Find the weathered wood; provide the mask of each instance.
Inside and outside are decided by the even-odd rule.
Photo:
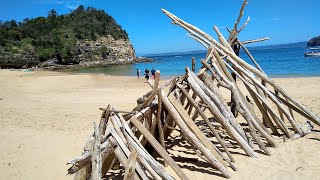
[[[203,82],[216,96],[219,100],[220,102],[224,104],[225,107],[226,105],[225,101],[222,95],[217,86],[215,86],[212,78],[206,73],[203,73],[199,76],[198,76]],[[212,70],[213,69],[209,69],[210,73]]]
[[[129,148],[127,146],[122,140],[119,135],[115,130],[111,129],[111,133],[118,145],[120,147],[124,153],[127,159],[129,157],[132,152],[130,152]],[[147,176],[141,167],[140,164],[137,164],[137,172],[142,179],[145,180],[149,178]],[[128,166],[130,165],[128,164],[127,164]],[[120,121],[119,119],[118,121]]]
[[[278,96],[272,92],[270,90],[270,93],[273,93],[276,97],[277,98],[284,104],[290,108],[292,110],[293,110],[298,113],[304,117],[308,119],[311,119],[311,117],[303,111],[302,111],[289,102],[285,99],[281,98],[283,97]]]
[[[236,87],[236,89],[231,89],[236,97],[234,99],[236,103],[236,109],[241,112],[242,116],[244,116],[247,121],[252,121],[252,124],[253,122],[255,128],[257,128],[260,132],[260,133],[264,135],[271,144],[275,144],[273,143],[270,134],[265,126],[261,123],[260,123],[259,119],[254,112],[251,107],[246,101],[244,96],[234,81],[233,83],[234,83],[232,87]],[[230,47],[217,27],[215,25],[214,29],[223,45],[225,47],[230,50]],[[226,69],[225,61],[222,60],[216,50],[214,48],[213,53],[217,60],[221,67],[222,66]],[[232,73],[232,77],[235,79],[237,76],[235,72],[239,71],[237,67],[238,66],[232,65],[232,69],[233,69]],[[230,72],[228,71],[224,71],[225,74],[230,74]],[[239,54],[238,53],[234,52],[234,53],[238,58]],[[272,124],[271,121],[270,124]],[[241,73],[240,71],[239,74]]]
[[[238,31],[240,33],[246,26],[250,20],[250,16],[248,16],[247,20],[245,22],[242,26]]]
[[[152,168],[157,174],[161,176],[162,180],[163,179],[173,180],[174,178],[164,170],[164,169],[153,157],[149,155],[147,151],[140,146],[142,145],[138,145],[138,142],[137,142],[128,136],[130,136],[130,134],[128,134],[127,139],[129,144],[138,152],[140,157],[144,159]],[[157,177],[156,179],[158,179]]]
[[[255,153],[244,138],[240,135],[238,131],[237,132],[231,124],[230,124],[229,120],[228,120],[224,117],[216,106],[211,100],[203,91],[193,78],[189,77],[188,76],[187,81],[188,81],[190,86],[193,90],[197,92],[198,95],[209,107],[210,112],[215,116],[218,121],[225,129],[229,135],[237,141],[237,142],[247,154],[248,156],[252,157],[256,157],[256,155]]]
[[[91,153],[87,153],[77,158],[71,160],[66,164],[72,164],[73,166],[68,169],[68,174],[72,174],[78,172],[79,170],[83,170],[87,169],[84,167],[91,162]],[[86,176],[86,172],[83,173],[85,173],[84,176]],[[79,176],[78,178],[80,178]]]
[[[215,93],[212,92],[210,88],[213,88],[213,86],[207,86],[192,72],[187,68],[188,73],[188,77],[192,78],[202,90],[212,101],[219,110],[221,114],[225,117],[234,128],[247,142],[248,140],[248,139],[243,129],[240,125],[232,115],[230,111],[227,107],[225,103],[218,97],[223,95],[218,95],[220,94],[218,90],[214,90]],[[203,61],[202,61],[204,65],[206,65],[208,64]],[[237,101],[235,100],[235,102],[239,102]]]
[[[263,102],[260,108],[258,107],[263,116],[263,120],[262,118],[263,123],[265,126],[270,128],[272,132],[276,135],[279,135],[278,130],[277,132],[276,126],[279,126],[275,116],[271,112],[270,115],[266,112],[268,111],[267,107],[268,108]],[[267,98],[265,94],[258,86],[254,84],[253,86],[255,87],[257,93],[267,102]],[[270,116],[274,121],[276,124],[276,125],[273,125],[275,124],[271,121]],[[265,86],[265,81],[262,81],[262,85]],[[248,88],[249,88],[247,84],[246,86],[246,87],[249,92]],[[239,74],[242,76],[244,75]],[[252,98],[254,98],[253,96]]]
[[[288,95],[281,87],[274,83],[274,81],[270,79],[267,75],[254,68],[254,67],[247,63],[245,61],[238,57],[231,51],[230,50],[219,43],[209,35],[198,28],[192,25],[187,23],[166,10],[162,9],[163,12],[170,18],[174,21],[174,23],[180,26],[189,32],[197,35],[201,40],[205,41],[210,44],[215,46],[216,50],[222,55],[226,57],[228,61],[232,62],[234,58],[237,63],[238,63],[244,67],[257,75],[268,83],[275,88],[285,97],[295,105],[311,117],[310,121],[311,120],[318,125],[320,125],[320,117],[319,117],[314,113],[310,110],[306,108]]]
[[[129,169],[128,164],[129,164],[128,160],[126,156],[123,152],[120,147],[117,147],[114,152],[115,152],[115,155],[119,161],[127,171],[128,167]],[[139,179],[138,175],[134,172],[133,174],[133,178],[131,179]]]
[[[175,76],[171,83],[167,94],[169,95],[175,88],[175,84],[178,78],[176,77]]]
[[[274,140],[273,142],[271,135],[266,127],[258,118],[255,113],[252,105],[248,103],[247,104],[251,114],[255,117],[256,121],[253,122],[254,127],[263,135],[272,146],[276,147],[276,144]],[[265,112],[262,112],[262,114],[264,114],[266,118],[264,119],[272,130],[273,133],[277,135],[278,133],[278,132],[270,119],[271,118],[268,118],[266,111],[267,110],[263,109],[267,107],[263,106],[261,110]],[[241,76],[243,77],[243,74],[238,70],[239,71],[235,71],[233,68],[232,70],[237,76]],[[259,93],[259,91],[258,90],[258,94],[260,94],[262,98],[266,99],[264,94],[263,93]],[[244,87],[249,88],[245,82],[246,86]],[[228,64],[229,68],[231,67]],[[241,81],[242,80],[244,80],[242,77]],[[264,132],[261,131],[264,130]],[[265,131],[266,133],[266,134],[264,133]],[[252,97],[255,98],[257,97]]]
[[[181,102],[184,106],[186,98],[182,93],[181,98]],[[190,89],[187,89],[188,93]]]
[[[178,89],[177,88],[174,90],[174,94],[176,98],[180,103],[181,101],[181,94],[180,94]]]
[[[132,151],[128,159],[128,166],[125,170],[125,173],[124,180],[134,180],[135,171],[136,165],[137,156],[137,152],[135,151],[136,150]]]
[[[174,119],[172,118],[171,114],[169,114],[165,113],[164,124],[163,130],[164,134],[164,139],[167,139],[170,134],[171,134],[174,129],[173,129],[169,127],[173,127],[174,128],[176,124],[175,123]]]
[[[246,47],[238,40],[237,41],[238,43],[243,49],[249,57],[251,60],[255,65],[258,70],[264,73],[266,73],[263,70],[254,58]],[[278,133],[275,127],[267,113],[263,113],[263,124],[267,126],[268,124],[274,134],[278,135]],[[258,93],[264,98],[266,99],[266,97],[264,93],[255,85],[256,88]],[[263,79],[261,82],[263,86],[266,86],[266,83]],[[266,109],[265,105],[262,104],[262,109]],[[276,118],[272,115],[271,115],[273,119]]]
[[[292,102],[298,107],[309,115],[310,115],[312,121],[320,125],[320,118],[315,114],[296,101],[292,98],[279,86],[264,73],[256,69],[246,62],[240,58],[236,56],[226,48],[222,46],[214,40],[212,42],[220,48],[222,49],[218,51],[223,51],[228,54],[227,60],[231,62],[233,65],[237,65],[238,68],[242,69],[241,65],[242,66],[254,73],[267,82],[283,95],[285,97]],[[280,107],[284,113],[285,114],[297,133],[302,133],[299,129],[295,124],[294,120],[290,116],[282,107]],[[247,74],[245,73],[247,77],[251,78],[255,78],[251,74]],[[260,85],[259,83],[256,85]]]
[[[199,116],[199,112],[197,109],[192,116],[191,118],[193,121],[197,119],[196,118]],[[204,112],[207,108],[208,107],[202,106],[201,107],[200,111]],[[198,104],[200,105],[199,102]]]
[[[165,159],[172,168],[177,174],[180,178],[185,179],[189,179],[186,175],[175,162],[166,151],[151,134],[135,117],[132,117],[130,120],[132,124],[134,124],[141,133],[145,136],[148,141],[154,148],[159,154],[161,157]]]
[[[237,19],[231,32],[230,33],[230,37],[229,35],[228,42],[231,44],[235,43],[234,42],[237,38],[239,32],[246,26],[244,25],[242,29],[241,27],[241,30],[238,30],[238,25],[240,22],[244,12],[244,10],[247,4],[247,0],[244,0],[239,12],[239,15]]]
[[[129,144],[129,145],[134,147],[137,151],[139,155],[139,159],[142,164],[148,169],[149,169],[150,174],[156,179],[158,179],[157,176],[154,175],[157,173],[150,172],[154,170],[155,171],[163,178],[168,179],[172,179],[171,175],[169,175],[157,161],[147,152],[139,141],[134,135],[130,129],[128,125],[124,120],[120,118],[120,120],[121,120],[126,133],[124,133]],[[139,126],[140,127],[144,128],[142,124],[138,121],[136,119],[134,120],[140,123]],[[147,166],[149,166],[147,164],[151,165],[152,168],[148,168]],[[130,120],[135,118],[136,117],[132,117]]]
[[[80,170],[81,169],[87,167],[85,166],[90,166],[88,169],[91,169],[91,163],[90,165],[91,160],[92,156],[91,155],[91,151],[85,151],[80,157],[70,160],[67,163],[67,164],[71,164],[73,166],[68,169],[68,174],[73,174]],[[105,159],[111,155],[114,150],[114,143],[110,142],[108,138],[107,140],[102,143],[101,146],[101,155],[104,162],[105,160]],[[91,174],[91,170],[90,171],[90,176]]]
[[[146,108],[136,114],[135,115],[136,119],[140,121],[141,123],[142,121],[145,117],[146,114],[148,114],[152,113],[153,109],[149,107],[146,107]]]
[[[251,88],[250,87],[247,81],[244,80],[243,77],[239,76],[242,80],[244,83],[249,89],[248,89],[250,94],[254,94],[253,93],[256,95],[252,95],[253,99],[256,101],[258,100],[255,98],[259,98],[263,104],[266,110],[270,112],[273,116],[272,116],[274,121],[280,129],[280,130],[286,134],[289,139],[291,136],[291,135],[288,128],[286,126],[283,120],[280,119],[280,118],[275,112],[271,106],[266,100],[263,96],[261,96]],[[257,102],[256,104],[258,104]]]
[[[140,111],[150,104],[154,99],[155,95],[156,95],[156,91],[152,91],[151,95],[144,101],[142,102],[144,103],[140,104],[132,110],[132,112],[139,111]]]
[[[195,65],[196,61],[195,63],[195,59],[196,58],[192,57],[192,71],[195,72]]]
[[[222,68],[224,72],[229,78],[230,81],[224,80],[232,87],[231,90],[234,97],[234,102],[236,103],[236,107],[237,109],[247,121],[251,121],[252,122],[254,126],[267,140],[271,145],[276,146],[277,143],[274,140],[264,126],[264,125],[257,123],[259,122],[258,118],[255,114],[255,113],[251,111],[248,107],[249,106],[241,92],[232,80],[230,73],[227,69],[226,65],[223,63],[225,63],[218,54],[216,50],[217,49],[213,49],[213,53],[216,58],[216,59]],[[219,37],[222,37],[222,42],[226,41],[223,37],[219,31],[215,26],[215,29]],[[208,67],[206,68],[210,68],[207,63],[203,62],[202,63]],[[235,73],[236,71],[231,67],[227,64],[233,71],[231,72]],[[236,65],[235,68],[239,68]],[[211,63],[214,64],[214,63],[215,62]]]
[[[249,51],[242,43],[238,41],[239,44],[243,49],[249,57],[251,60],[255,65],[258,70],[264,73],[264,71],[263,70],[254,58]]]
[[[242,41],[241,44],[244,44],[242,45],[252,43],[259,42],[271,39],[268,37],[264,37],[266,38],[262,38],[250,40]]]
[[[154,117],[152,120],[151,126],[151,130],[150,131],[153,136],[155,136],[155,132],[157,124],[157,117]]]
[[[251,60],[255,65],[258,70],[264,73],[265,73],[258,63],[254,58],[246,47],[238,40],[237,41],[238,43],[247,54]],[[264,113],[263,116],[263,124],[267,125],[265,126],[269,125],[271,129],[274,134],[278,134],[277,130],[276,129],[269,116],[268,117],[268,113]],[[266,98],[265,94],[256,86],[257,91],[263,98]],[[263,86],[266,86],[266,83],[263,79],[261,82]],[[265,109],[267,108],[263,105],[261,106]],[[276,117],[271,117],[274,118]]]
[[[211,131],[223,148],[232,162],[235,162],[235,160],[228,149],[227,148],[224,141],[223,140],[213,126],[210,121],[205,114],[201,110],[201,109],[193,99],[187,92],[184,88],[178,85],[177,86],[182,92],[194,106],[196,108],[200,115],[204,120],[207,124]]]
[[[138,159],[140,163],[141,161],[141,163],[146,170],[153,178],[153,179],[157,180],[161,180],[162,179],[153,168],[147,161],[146,159],[145,161],[145,157],[138,154]]]
[[[94,122],[95,141],[94,147],[93,149],[91,163],[92,161],[92,179],[95,180],[101,180],[102,176],[101,170],[102,168],[102,164],[101,149],[100,142],[101,142],[99,130]]]
[[[254,126],[251,121],[247,121],[249,126],[249,129],[250,133],[253,138],[257,143],[260,149],[262,149],[266,154],[270,156],[271,155],[270,153],[264,144],[259,138],[256,132],[255,131]]]
[[[111,108],[110,104],[109,104],[102,114],[101,119],[99,125],[99,129],[100,135],[104,135],[105,133],[107,123],[109,119],[110,111],[110,106]]]
[[[195,34],[189,33],[191,34],[187,34],[188,36],[197,41],[207,49],[209,48],[209,47],[208,43],[207,43],[200,38],[198,38],[200,37]]]
[[[152,133],[151,128],[153,127],[151,127],[153,123],[155,126],[155,122],[152,122],[152,113],[150,110],[150,113],[146,114],[145,117],[145,121],[144,121],[146,129],[154,136],[154,130]],[[143,136],[142,141],[141,139],[141,143],[144,147],[148,141],[146,138],[146,137]]]
[[[71,166],[68,170],[68,174],[72,174],[75,173],[74,179],[77,180],[85,180],[91,178],[92,167],[90,161],[91,163],[91,155],[93,148],[95,140],[94,135],[94,133],[89,136],[83,149],[82,156],[79,157],[69,161],[67,164],[72,164],[72,168]]]
[[[122,133],[121,132],[120,128],[123,126],[115,119],[117,118],[115,114],[114,114],[110,116],[112,117],[110,118],[113,125],[114,129],[119,135],[122,141],[126,144],[127,144],[126,140]]]
[[[160,142],[164,149],[166,150],[165,142],[164,138],[164,134],[161,121],[162,108],[162,104],[161,97],[158,91],[158,104],[157,115],[156,120],[158,127],[159,132],[159,136]],[[167,167],[168,165],[168,164],[165,159],[164,162],[164,166]]]
[[[216,86],[215,87],[211,81],[210,83],[210,79],[207,74],[208,73],[204,73],[200,76],[199,77],[201,78],[202,82],[194,76],[191,74],[196,81],[204,91],[214,102],[221,112],[226,118],[230,120],[231,125],[235,127],[238,132],[250,143],[248,139],[246,136],[244,131],[240,125],[235,119],[235,117],[231,115],[231,110],[229,111],[225,102],[223,98],[222,99],[222,95]],[[230,86],[230,88],[233,95],[234,93],[232,89],[236,89],[234,87]],[[234,99],[235,104],[238,104],[238,99]],[[235,94],[233,98],[237,98],[239,96]],[[209,65],[205,63],[204,66]]]
[[[282,112],[280,108],[278,106],[278,111],[282,121],[285,122],[285,120]],[[275,95],[279,97],[279,93],[276,89],[275,91]]]
[[[277,105],[286,116],[289,121],[294,129],[297,133],[302,134],[302,132],[299,128],[296,122],[291,116],[287,110],[287,109],[284,108],[282,103],[279,102],[273,94],[269,92],[267,88],[265,86],[261,85],[259,81],[253,77],[252,77],[250,73],[249,73],[240,66],[235,62],[235,61],[231,60],[235,63],[236,67],[240,69],[243,74],[247,77],[261,89],[266,93],[271,100]]]
[[[210,151],[219,162],[226,167],[227,165],[223,159],[222,158],[217,152],[210,140],[206,137],[194,122],[188,115],[179,102],[171,96],[168,97],[169,100],[177,111],[180,114],[181,118],[188,127],[196,136],[206,148],[208,148]]]
[[[266,120],[267,124],[269,124],[272,131],[275,135],[279,135],[279,134],[276,128],[273,124],[274,123],[269,123],[271,120],[268,115],[268,113],[269,111],[273,120],[281,131],[286,134],[288,138],[290,137],[290,133],[289,131],[283,122],[284,121],[281,121],[278,116],[271,107],[268,103],[265,98],[256,92],[249,86],[247,82],[244,82],[245,85],[247,89],[254,101],[265,120]],[[259,100],[259,98],[261,100],[261,104]],[[278,121],[280,120],[280,122]]]
[[[163,104],[164,104],[170,113],[174,118],[182,133],[184,137],[187,137],[191,142],[193,144],[202,152],[212,165],[216,167],[225,177],[230,178],[230,176],[228,172],[224,166],[213,156],[212,155],[209,149],[205,147],[195,135],[195,134],[190,131],[187,126],[184,122],[179,114],[174,107],[170,102],[168,98],[161,93],[161,96]]]
[[[153,90],[153,91],[157,91],[159,85],[160,77],[160,71],[158,70],[156,70],[154,83]]]
[[[238,74],[241,73],[243,73],[242,69],[241,72],[237,73],[228,63],[224,62],[231,70],[232,71],[237,74],[237,76],[241,78],[242,81],[248,85],[248,83],[241,77],[243,76]],[[250,79],[256,82],[255,83],[255,84],[259,84],[259,83],[256,79],[252,78],[248,78]],[[279,106],[279,102],[278,101],[276,102],[274,101],[274,97],[271,97],[269,96],[273,101],[274,102]],[[257,97],[261,97],[260,100],[263,100],[263,97],[259,96],[258,95],[257,93],[256,95]],[[264,86],[260,84],[259,86],[261,89],[261,87],[265,88]],[[267,105],[267,103],[264,104]],[[271,143],[270,140],[269,142]],[[283,111],[283,108],[282,109]]]
[[[192,111],[193,107],[191,103],[190,102],[189,107],[188,114],[190,115]],[[196,99],[197,95],[195,92],[193,92],[192,97],[194,100]]]
[[[138,154],[138,158],[139,162],[137,165],[137,171],[139,172],[139,176],[141,174],[142,179],[148,179],[147,175],[145,173],[140,166],[140,163],[143,165],[143,166],[150,174],[154,179],[161,179],[157,173],[154,170],[148,163],[145,159],[144,160],[145,155],[142,156]],[[128,136],[127,133],[128,132],[133,135],[134,138],[136,138],[135,140],[145,152],[143,153],[148,153],[148,152],[144,150],[142,144],[141,145],[139,141],[133,134],[127,123],[121,116],[117,116],[120,118],[117,120],[121,121],[121,123],[123,126],[125,130],[124,130],[123,134],[126,138],[128,142],[128,138],[131,138],[131,136]],[[115,134],[115,137],[118,137],[118,139],[120,139],[119,144],[122,149],[125,153],[128,158],[128,155],[129,157],[130,151],[124,144],[121,140],[118,136],[119,135]]]

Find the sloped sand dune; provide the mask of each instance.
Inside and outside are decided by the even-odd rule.
[[[136,104],[136,99],[149,90],[149,88],[144,79],[138,79],[134,77],[129,77],[94,75],[75,75],[53,72],[27,72],[0,70],[0,164],[0,179],[73,179],[66,175],[67,170],[66,161],[80,154],[84,143],[92,128],[93,121],[98,121],[101,113],[98,108],[112,104],[116,109],[131,110]],[[319,179],[320,161],[320,128],[316,126],[312,133],[301,139],[283,142],[283,138],[278,138],[279,148],[270,148],[272,154],[271,158],[260,153],[257,159],[247,157],[238,149],[232,150],[237,162],[238,171],[234,172],[230,169],[233,179]],[[215,170],[211,168],[194,154],[189,144],[179,137],[176,131],[169,140],[173,150],[168,150],[191,179],[223,179]],[[275,79],[288,93],[320,115],[320,76],[312,78],[291,78]],[[169,167],[168,171],[173,172]]]

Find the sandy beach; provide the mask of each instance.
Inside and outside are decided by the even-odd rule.
[[[100,107],[106,107],[110,104],[117,109],[131,111],[136,104],[136,99],[146,93],[150,88],[143,78],[116,76],[95,75],[91,74],[71,74],[56,72],[47,72],[43,71],[27,72],[4,70],[0,70],[0,145],[1,149],[0,156],[0,179],[72,179],[72,176],[68,176],[66,162],[70,159],[79,155],[88,136],[92,130],[94,121],[98,122],[101,115]],[[241,153],[235,154],[238,171],[229,170],[233,179],[319,179],[320,161],[320,128],[316,126],[313,132],[304,137],[294,141],[290,140],[284,142],[281,138],[277,139],[279,143],[279,148],[270,148],[272,157],[259,154],[257,159],[248,157]],[[320,111],[320,77],[307,77],[303,78],[281,78],[273,79],[280,85],[293,97],[319,115]],[[226,179],[219,176],[204,163],[194,162],[189,157],[190,161],[183,160],[178,163],[191,179]],[[177,151],[168,151],[174,155],[181,156],[194,150],[183,147],[174,147]]]

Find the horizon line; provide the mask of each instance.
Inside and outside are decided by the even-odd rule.
[[[201,50],[203,49],[199,49],[197,50],[180,51],[170,51],[166,52],[152,53],[141,53],[142,55],[136,57],[151,56],[153,56],[165,54],[170,54],[170,53],[174,54],[174,53],[178,54],[181,53],[185,53],[200,51],[206,51],[205,49]],[[246,48],[261,47],[271,46],[286,45],[291,44],[304,43],[309,41],[299,41],[297,42],[285,43],[273,44],[263,45],[249,46]],[[307,48],[307,45],[306,46]]]

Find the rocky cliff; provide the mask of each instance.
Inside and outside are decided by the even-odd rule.
[[[107,66],[119,64],[124,64],[133,63],[139,61],[135,56],[135,52],[133,47],[131,43],[128,39],[122,39],[114,40],[113,36],[107,35],[109,36],[101,37],[94,41],[90,40],[78,41],[76,45],[71,48],[69,54],[70,54],[68,58],[63,58],[58,56],[54,58],[39,64],[39,67],[50,69],[70,68],[77,67],[88,67]]]
[[[22,68],[23,66],[28,67],[36,66],[41,68],[52,69],[70,68],[77,67],[86,67],[107,66],[119,64],[125,64],[137,62],[142,61],[147,61],[144,59],[136,59],[134,49],[131,43],[128,39],[120,39],[116,40],[110,35],[98,38],[97,41],[89,40],[78,41],[76,45],[70,48],[68,57],[62,57],[58,55],[56,57],[43,62],[40,62],[38,57],[33,54],[22,53],[4,52],[0,52],[0,68]]]

